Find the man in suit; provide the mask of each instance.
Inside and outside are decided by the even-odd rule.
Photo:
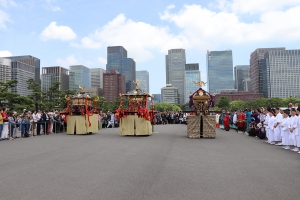
[[[47,110],[44,112],[43,113],[41,117],[41,119],[44,135],[48,134],[47,135],[50,133],[47,133],[47,128],[49,124],[50,120],[50,118],[48,114],[48,110]]]

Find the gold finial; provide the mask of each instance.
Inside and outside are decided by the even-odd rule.
[[[135,82],[134,80],[133,82],[135,85],[137,89],[140,84],[140,82],[138,81]]]
[[[79,86],[79,89],[82,91],[84,91],[85,87],[83,86]]]
[[[202,81],[201,81],[196,82],[192,81],[200,87],[207,85],[206,84],[206,82]]]
[[[70,100],[70,96],[69,98],[66,94],[65,97],[65,99],[68,100]]]

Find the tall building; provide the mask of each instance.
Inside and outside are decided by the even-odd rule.
[[[90,69],[91,75],[91,87],[94,87],[103,89],[103,75],[106,71],[104,69],[100,68],[92,68]]]
[[[142,70],[140,71],[136,71],[136,81],[139,82],[140,82],[139,88],[144,91],[148,93],[149,93],[149,72],[146,70]]]
[[[265,53],[263,62],[262,63],[263,85],[263,91],[264,97],[269,98],[277,97],[282,98],[294,97],[299,98],[300,96],[300,89],[299,91],[300,83],[300,49],[296,50],[280,50],[270,50]]]
[[[244,83],[247,78],[247,81],[250,77],[250,66],[248,65],[236,65],[234,68],[235,86],[235,90],[236,88],[238,92],[243,91],[248,91],[248,90],[244,90]],[[248,89],[248,87],[246,88]]]
[[[177,88],[172,86],[172,84],[166,84],[166,87],[161,88],[161,98],[162,102],[167,103],[174,104],[172,105],[176,104],[179,104],[179,97],[178,90]]]
[[[35,70],[35,74],[33,78],[37,84],[38,83],[41,84],[40,75],[40,59],[37,58],[30,55],[26,55],[22,56],[18,56],[6,57],[12,60],[10,61],[18,61],[24,63],[28,65],[34,66]]]
[[[233,67],[232,50],[227,50],[225,51],[207,51],[207,87],[209,92],[212,93],[216,93],[217,90],[222,89],[233,89],[234,87],[233,74]]]
[[[126,81],[126,92],[131,91],[135,89],[135,85],[133,81],[136,81],[136,66],[135,61],[131,58],[124,58],[123,61],[122,71],[121,73],[125,75]]]
[[[160,103],[162,101],[161,98],[161,94],[153,94],[154,97],[151,99],[153,100],[153,104]]]
[[[79,91],[79,86],[83,86],[87,88],[91,87],[91,78],[90,69],[82,65],[72,65],[74,66],[70,66],[69,75],[70,73],[69,82],[69,89]]]
[[[170,49],[172,50],[168,50],[168,55],[165,56],[166,63],[166,84],[172,84],[173,86],[174,87],[178,89],[179,99],[178,103],[182,105],[183,103],[184,105],[184,80],[186,60],[185,49]]]
[[[131,58],[127,58],[127,52],[125,48],[121,46],[114,46],[110,47],[107,47],[107,59],[106,72],[110,72],[111,70],[115,70],[120,73],[125,75],[126,79],[126,92],[130,91],[134,89],[135,89],[135,85],[132,81],[136,81],[136,65],[135,61]]]
[[[250,56],[250,72],[251,90],[254,92],[258,93],[262,93],[263,91],[263,79],[262,68],[262,64],[264,57],[265,53],[269,51],[270,50],[284,50],[286,49],[282,47],[280,48],[259,48],[252,52]]]
[[[6,82],[11,80],[11,60],[6,58],[1,58],[0,56],[0,81],[2,82]]]
[[[125,79],[125,75],[121,74],[115,70],[111,70],[110,72],[107,72],[103,74],[103,95],[106,99],[108,102],[112,102],[118,97],[120,93],[124,94],[126,92]]]
[[[51,87],[53,83],[58,82],[60,83],[59,88],[60,91],[68,90],[69,88],[69,70],[65,68],[58,66],[53,66],[51,67],[42,67],[42,71],[41,80],[42,91],[45,92]]]
[[[185,67],[185,76],[184,81],[185,79],[184,89],[185,99],[185,103],[188,103],[189,101],[189,97],[191,91],[192,93],[198,89],[199,89],[198,85],[194,83],[200,81],[201,81],[201,75],[199,69],[199,65],[198,63],[194,63],[192,64],[186,64]]]
[[[25,63],[18,61],[12,61],[11,64],[11,80],[17,80],[18,82],[16,85],[16,87],[11,88],[11,92],[12,92],[16,93],[22,96],[26,96],[32,93],[32,91],[27,89],[28,83],[27,85],[27,80],[31,78],[34,79],[35,79],[35,66]]]

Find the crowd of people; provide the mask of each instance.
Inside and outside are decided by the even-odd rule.
[[[188,113],[180,111],[170,111],[166,112],[157,112],[155,116],[156,125],[163,124],[161,125],[172,124],[186,124]]]
[[[282,148],[287,150],[291,150],[300,154],[300,108],[298,104],[294,104],[290,103],[286,108],[263,108],[251,110],[251,109],[231,111],[232,112],[224,112],[220,115],[216,113],[216,126],[227,131],[234,128],[237,132],[241,131],[247,135],[255,137],[259,139],[267,139],[266,142],[272,145],[283,146]]]
[[[65,116],[60,114],[58,111],[53,110],[52,112],[48,112],[48,110],[41,112],[40,110],[36,111],[30,111],[24,108],[22,113],[20,114],[14,111],[9,113],[7,112],[7,108],[3,107],[0,111],[0,131],[1,135],[0,140],[13,140],[20,137],[38,136],[43,135],[48,135],[52,133],[59,133],[64,131],[65,123]]]

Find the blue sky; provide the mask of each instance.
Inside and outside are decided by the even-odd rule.
[[[41,59],[41,67],[60,66],[68,68],[70,65],[81,64],[91,68],[101,67],[105,69],[106,59],[106,46],[124,46],[128,52],[128,56],[136,61],[136,70],[148,70],[150,75],[150,93],[160,93],[160,88],[165,86],[165,57],[168,49],[177,48],[186,48],[186,57],[187,63],[199,63],[202,80],[206,81],[206,50],[224,50],[231,49],[233,53],[233,65],[240,65],[249,64],[250,53],[257,48],[274,47],[285,47],[289,49],[300,49],[300,0],[217,0],[205,1],[153,0],[149,1],[139,0],[0,0],[0,57],[8,56],[31,55]]]

